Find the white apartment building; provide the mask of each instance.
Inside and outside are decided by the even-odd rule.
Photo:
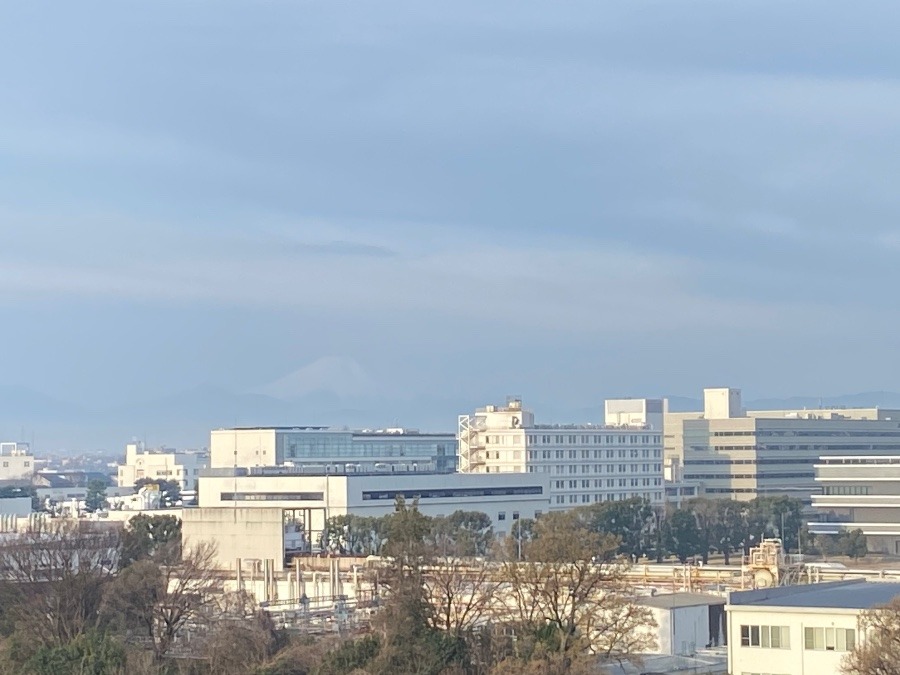
[[[316,551],[327,518],[348,514],[379,517],[394,513],[396,497],[401,496],[409,503],[417,501],[419,511],[428,517],[448,516],[458,510],[483,512],[491,518],[495,535],[502,536],[510,533],[515,522],[521,518],[535,519],[550,509],[549,483],[547,476],[530,474],[483,475],[416,471],[377,470],[371,465],[356,470],[336,472],[308,471],[298,467],[213,468],[204,471],[200,479],[199,508],[184,510],[184,536],[193,541],[216,542],[220,564],[227,567],[238,557],[270,558],[276,561],[276,569],[282,569],[285,560],[292,555]]]
[[[807,524],[812,534],[832,534],[859,529],[866,535],[868,549],[872,552],[900,555],[900,454],[891,456],[841,456],[823,457],[815,467],[815,479],[820,488],[819,493],[812,496],[812,506],[820,513],[820,521]]]
[[[210,466],[214,468],[293,465],[300,466],[336,467],[350,464],[378,462],[391,465],[449,473],[456,470],[456,439],[453,433],[423,433],[417,430],[402,428],[394,428],[375,430],[351,430],[317,426],[294,426],[290,427],[248,427],[212,430],[210,441]]]
[[[459,470],[465,473],[526,473],[546,476],[550,482],[551,508],[556,510],[640,496],[658,504],[664,500],[662,464],[662,431],[647,424],[535,424],[533,412],[523,408],[521,400],[512,399],[505,405],[490,405],[476,410],[474,414],[460,416],[458,424]]]
[[[119,487],[133,487],[136,481],[143,479],[158,479],[178,482],[182,491],[196,491],[200,470],[208,466],[209,458],[207,453],[146,450],[141,443],[128,443],[126,447],[126,462],[118,467],[117,483]]]
[[[887,603],[900,593],[900,583],[851,581],[775,587],[767,589],[731,593],[726,610],[728,617],[728,672],[734,675],[840,675],[843,658],[865,637],[860,630],[859,618],[862,612]]]
[[[665,474],[668,480],[700,485],[705,496],[746,500],[769,495],[789,495],[808,501],[817,490],[814,468],[820,457],[843,455],[856,456],[898,454],[900,450],[900,411],[877,408],[745,411],[741,403],[740,390],[728,388],[704,389],[704,408],[702,412],[666,413],[664,425]]]
[[[30,481],[34,473],[35,463],[28,444],[16,442],[0,442],[0,484],[7,482],[26,483]]]

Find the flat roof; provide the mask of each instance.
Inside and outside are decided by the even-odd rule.
[[[325,432],[351,434],[355,436],[360,436],[384,438],[415,437],[456,437],[455,432],[423,432],[413,429],[350,429],[338,427],[326,426],[301,425],[297,426],[245,426],[214,429],[214,431],[263,431],[308,433],[313,432]]]
[[[662,608],[673,608],[725,604],[727,600],[723,597],[709,594],[685,592],[678,592],[639,597],[636,601],[639,604],[644,606]]]
[[[729,605],[767,607],[828,608],[865,610],[886,604],[900,594],[900,582],[883,582],[860,580],[850,580],[815,584],[781,587],[751,591],[734,592],[729,595]]]

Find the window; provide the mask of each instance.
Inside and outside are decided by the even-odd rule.
[[[505,512],[501,511],[502,512],[498,512],[498,521],[503,521],[506,519],[506,515]]]
[[[741,646],[746,647],[754,647],[778,649],[790,649],[789,631],[789,627],[785,626],[771,626],[741,625]]]
[[[804,630],[804,649],[809,650],[819,650],[845,652],[852,651],[855,647],[855,629],[806,627]]]

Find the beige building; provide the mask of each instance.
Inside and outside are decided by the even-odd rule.
[[[900,411],[879,408],[745,411],[742,407],[739,390],[726,388],[704,390],[704,412],[666,413],[664,427],[665,474],[667,480],[701,485],[704,495],[746,500],[769,495],[789,495],[808,501],[817,490],[814,468],[820,457],[835,455],[884,455],[900,453]]]
[[[812,522],[808,524],[811,534],[832,534],[859,529],[865,534],[869,551],[900,556],[900,454],[893,456],[845,456],[823,457],[815,467],[816,481],[821,488],[820,493],[812,496],[812,504],[819,512],[822,522]]]
[[[182,491],[196,491],[200,471],[208,466],[209,459],[207,454],[202,452],[188,452],[145,450],[142,443],[128,443],[126,447],[126,462],[118,467],[117,482],[119,487],[133,487],[136,481],[143,479],[157,479],[178,482]]]
[[[459,471],[466,473],[526,473],[546,476],[550,481],[551,509],[566,509],[593,503],[642,497],[659,504],[664,498],[662,471],[662,432],[648,424],[537,424],[531,411],[523,408],[521,400],[513,399],[505,405],[490,405],[476,410],[474,414],[460,416],[458,421]],[[640,412],[621,411],[643,420]],[[620,411],[611,411],[610,415],[618,415]]]
[[[34,457],[31,453],[28,443],[8,442],[1,442],[0,447],[0,484],[19,483],[29,483],[34,473],[35,467]]]

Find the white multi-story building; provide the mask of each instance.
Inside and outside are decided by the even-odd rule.
[[[18,483],[29,482],[34,474],[35,461],[28,444],[15,442],[1,442],[0,447],[0,484],[12,482]]]
[[[728,617],[728,672],[737,675],[757,675],[763,673],[774,675],[838,675],[843,672],[841,662],[864,636],[860,626],[860,616],[863,611],[883,605],[900,594],[900,583],[852,581],[786,586],[731,593],[726,609]]]
[[[349,430],[318,426],[291,427],[250,427],[212,430],[210,442],[210,466],[214,468],[294,465],[324,468],[378,462],[390,465],[442,472],[453,472],[456,468],[456,437],[451,433],[423,433],[417,430],[401,428],[374,430]]]
[[[769,410],[747,411],[742,408],[739,390],[728,388],[704,389],[704,411],[698,412],[666,413],[664,425],[666,479],[701,486],[705,496],[750,500],[756,497],[786,495],[809,501],[817,491],[814,468],[820,457],[835,455],[857,456],[895,454],[900,450],[900,410],[873,408],[843,408],[804,410]]]
[[[128,443],[126,447],[126,459],[124,464],[118,467],[117,483],[119,487],[133,487],[139,479],[157,479],[177,482],[183,491],[196,491],[200,470],[207,467],[209,463],[208,454],[201,452],[182,452],[163,450],[146,450],[141,443]]]
[[[523,408],[520,400],[514,399],[501,406],[490,405],[458,418],[459,471],[467,473],[520,473],[543,474],[550,479],[551,509],[560,510],[599,502],[641,497],[660,504],[664,499],[662,464],[662,431],[647,424],[612,425],[608,424],[535,424],[533,412]]]

